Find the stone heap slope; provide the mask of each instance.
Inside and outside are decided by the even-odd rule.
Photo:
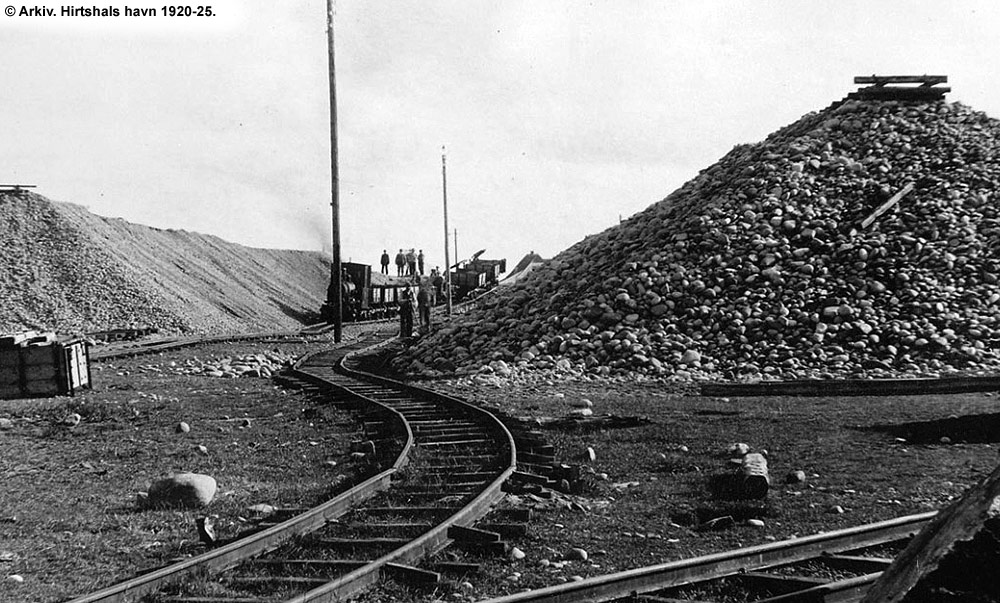
[[[856,375],[878,376],[995,371],[1000,364],[995,347],[1000,338],[1000,198],[1000,122],[959,103],[845,100],[806,116],[755,144],[738,146],[666,198],[619,225],[584,239],[465,317],[419,341],[396,361],[396,369],[421,374],[517,371],[521,369],[551,369],[584,375],[641,375],[683,379],[805,378]],[[866,229],[858,224],[910,182],[914,189]]]
[[[83,333],[108,329],[152,327],[165,332],[221,333],[296,329],[321,306],[329,279],[329,260],[314,252],[247,248],[212,236],[182,231],[162,230],[94,215],[81,206],[52,201],[36,194],[0,194],[0,240],[4,246],[0,262],[0,332],[34,329],[55,330],[61,333]]]

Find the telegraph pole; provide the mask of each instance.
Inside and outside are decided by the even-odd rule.
[[[457,241],[457,227],[453,232],[453,242],[454,252],[456,260],[456,264],[459,263],[459,257]]]
[[[445,262],[446,272],[445,276],[446,298],[446,310],[449,317],[452,313],[452,307],[450,267],[450,263],[448,239],[447,189],[446,178],[446,164],[445,147],[442,145],[442,176],[443,196],[444,218],[444,239]]]
[[[331,195],[332,217],[332,252],[331,283],[334,294],[333,304],[334,320],[334,341],[340,343],[342,336],[343,299],[341,276],[340,231],[339,214],[339,171],[337,125],[337,114],[335,72],[334,49],[334,17],[333,0],[327,0],[327,23],[330,111],[331,155],[331,182],[332,186]]]

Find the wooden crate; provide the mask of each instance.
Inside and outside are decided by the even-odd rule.
[[[13,398],[64,395],[74,395],[78,389],[91,387],[91,377],[89,367],[89,350],[83,339],[70,339],[39,345],[17,346],[0,349],[0,398]]]

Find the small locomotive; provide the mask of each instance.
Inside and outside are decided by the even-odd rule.
[[[342,321],[349,322],[390,319],[398,315],[398,302],[403,288],[410,284],[380,275],[376,275],[377,282],[373,282],[371,265],[349,262],[341,262],[343,271],[341,279],[342,301]],[[332,275],[327,294],[327,300],[320,309],[321,319],[327,322],[332,322],[334,318],[334,297],[335,293]]]

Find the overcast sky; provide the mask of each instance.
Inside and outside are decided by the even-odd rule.
[[[810,111],[821,109],[855,89],[853,75],[946,73],[955,99],[1000,118],[1000,2],[868,1],[464,0],[338,0],[335,23],[343,258],[377,264],[382,248],[423,247],[431,266],[443,263],[441,148],[447,146],[449,225],[457,230],[460,257],[481,249],[514,263],[531,249],[547,257],[657,202],[738,144],[753,142]],[[317,250],[330,247],[330,134],[325,1],[214,0],[215,18],[138,18],[0,17],[0,106],[5,131],[0,149],[0,182],[36,184],[41,195],[87,206],[92,212],[146,225],[198,231],[250,246]],[[158,2],[113,0],[100,6],[158,7]]]

